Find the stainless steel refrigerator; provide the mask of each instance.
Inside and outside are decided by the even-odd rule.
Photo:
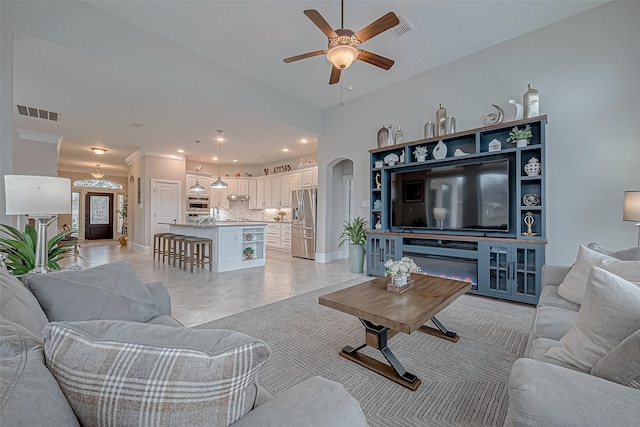
[[[292,256],[310,259],[315,259],[316,229],[316,195],[317,189],[310,189],[292,190],[292,217],[291,250]]]

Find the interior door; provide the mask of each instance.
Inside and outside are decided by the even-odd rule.
[[[94,193],[90,192],[86,194],[85,205],[85,239],[89,240],[104,239],[113,239],[113,194],[107,193]]]
[[[180,182],[152,180],[153,188],[153,201],[152,206],[153,228],[153,233],[164,232],[169,232],[169,224],[177,222],[180,218]]]

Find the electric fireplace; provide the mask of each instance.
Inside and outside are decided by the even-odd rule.
[[[443,277],[465,281],[471,283],[473,291],[478,289],[478,264],[477,259],[452,256],[445,256],[412,252],[404,252],[403,256],[408,257],[413,259],[416,265],[420,267],[422,273],[434,276]]]

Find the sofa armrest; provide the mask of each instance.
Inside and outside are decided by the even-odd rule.
[[[358,402],[345,390],[341,384],[316,376],[294,386],[250,411],[231,425],[235,427],[257,426],[266,427],[296,427],[300,426],[319,427],[364,427],[368,425]]]
[[[640,390],[624,386],[583,373],[531,359],[518,359],[513,365],[509,381],[509,406],[504,426],[512,427],[555,426],[637,426],[640,418]]]
[[[559,285],[564,279],[571,269],[571,266],[551,265],[543,265],[542,269],[541,282],[541,287],[548,285]]]
[[[171,316],[171,301],[170,296],[166,287],[163,282],[159,281],[157,282],[149,282],[144,284],[147,289],[149,290],[158,310],[159,310],[161,314]]]

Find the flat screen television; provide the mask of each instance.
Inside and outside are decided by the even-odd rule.
[[[470,163],[452,166],[437,167],[426,170],[397,172],[391,174],[391,225],[395,228],[508,232],[510,224],[509,183],[509,158],[491,161]]]

